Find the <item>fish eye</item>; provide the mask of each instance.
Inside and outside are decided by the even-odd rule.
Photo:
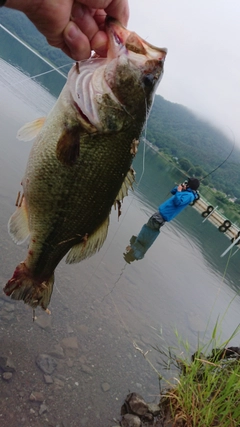
[[[143,82],[145,86],[149,87],[153,85],[153,76],[150,74],[146,75],[145,75],[143,79]]]

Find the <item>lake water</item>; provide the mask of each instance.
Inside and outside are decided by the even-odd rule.
[[[148,149],[143,153],[143,143],[134,163],[137,174],[135,189],[123,202],[122,215],[118,221],[117,213],[113,208],[107,240],[99,253],[79,264],[70,266],[62,261],[56,270],[56,280],[50,306],[51,316],[37,309],[37,321],[32,322],[32,311],[21,302],[14,302],[0,294],[0,357],[9,357],[16,368],[9,382],[0,377],[0,427],[61,427],[110,427],[117,424],[113,417],[119,418],[121,404],[129,391],[137,391],[148,401],[158,401],[159,389],[158,378],[142,355],[134,348],[134,341],[145,352],[150,349],[148,357],[158,370],[159,355],[151,346],[164,348],[177,345],[175,330],[190,344],[190,354],[195,351],[198,341],[209,338],[219,315],[221,320],[222,341],[227,339],[238,325],[240,305],[239,252],[232,257],[220,257],[221,253],[230,245],[230,241],[208,222],[202,223],[203,218],[190,206],[176,220],[164,226],[160,234],[142,260],[126,263],[123,255],[132,235],[137,235],[143,225],[161,202],[165,200],[174,184],[182,179],[172,166],[159,161],[154,153]],[[21,142],[16,139],[16,132],[23,124],[47,113],[55,102],[52,95],[5,62],[0,59],[0,118],[1,140],[0,165],[0,279],[3,287],[12,274],[17,264],[25,258],[27,245],[16,246],[7,233],[7,221],[14,211],[16,197],[32,143]],[[58,364],[47,378],[36,364],[36,360],[40,354],[53,355]],[[239,336],[233,340],[232,345],[239,345]]]

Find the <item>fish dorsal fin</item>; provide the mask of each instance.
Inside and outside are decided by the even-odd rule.
[[[76,162],[79,157],[80,151],[80,130],[79,126],[71,127],[66,127],[63,131],[58,141],[57,145],[56,154],[59,161],[64,165],[69,166],[73,166]]]
[[[41,129],[46,119],[45,117],[41,117],[31,122],[27,123],[22,127],[19,130],[17,134],[17,138],[20,140],[25,141],[29,141],[35,138]]]
[[[133,168],[131,166],[123,182],[118,194],[114,203],[115,208],[117,203],[122,201],[124,197],[128,195],[128,192],[129,188],[133,189],[133,185],[135,181],[135,172]]]
[[[10,218],[8,224],[8,231],[15,243],[20,244],[24,242],[27,238],[30,233],[28,223],[28,216],[25,202],[25,198],[23,198],[21,206],[16,208],[16,210]]]
[[[66,261],[67,264],[77,263],[91,256],[100,250],[107,236],[108,227],[109,223],[109,216],[96,231],[92,235],[88,236],[86,235],[83,242],[72,247],[67,256]]]

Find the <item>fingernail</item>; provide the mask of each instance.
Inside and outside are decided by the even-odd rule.
[[[72,40],[77,38],[79,33],[78,27],[72,22],[71,21],[68,25],[68,26],[66,34],[67,37]]]

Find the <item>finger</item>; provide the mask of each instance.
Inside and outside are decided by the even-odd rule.
[[[94,36],[99,30],[99,28],[93,16],[96,9],[92,10],[91,10],[87,7],[78,3],[75,3],[72,9],[72,13],[71,18],[74,23],[79,27],[82,33],[86,35],[89,40],[91,41]]]
[[[66,27],[63,34],[64,41],[66,45],[63,49],[66,54],[71,57],[75,60],[78,61],[89,58],[91,54],[91,50],[90,43],[87,36],[81,31],[75,23],[70,21]]]
[[[95,51],[98,55],[102,56],[106,56],[107,52],[107,47],[108,39],[106,33],[103,31],[99,31],[99,27],[104,28],[106,13],[102,10],[97,9],[91,10],[84,6],[78,5],[80,4],[75,4],[72,11],[72,19],[74,22],[87,37],[89,40],[91,47],[91,49]]]
[[[105,57],[107,54],[108,37],[104,31],[98,31],[92,39],[91,42],[91,49],[95,51],[96,53],[102,57]]]
[[[86,5],[89,8],[96,9],[96,5],[98,9],[104,9],[107,14],[112,17],[116,19],[125,26],[127,25],[129,17],[129,11],[128,0],[98,0],[96,3],[96,0],[80,0],[82,4]]]
[[[129,8],[127,0],[113,0],[109,5],[109,6],[104,8],[104,9],[107,14],[108,15],[118,20],[122,25],[127,26],[129,17]]]
[[[102,9],[96,9],[93,16],[97,24],[99,29],[104,29],[106,16],[107,16],[106,12]]]

